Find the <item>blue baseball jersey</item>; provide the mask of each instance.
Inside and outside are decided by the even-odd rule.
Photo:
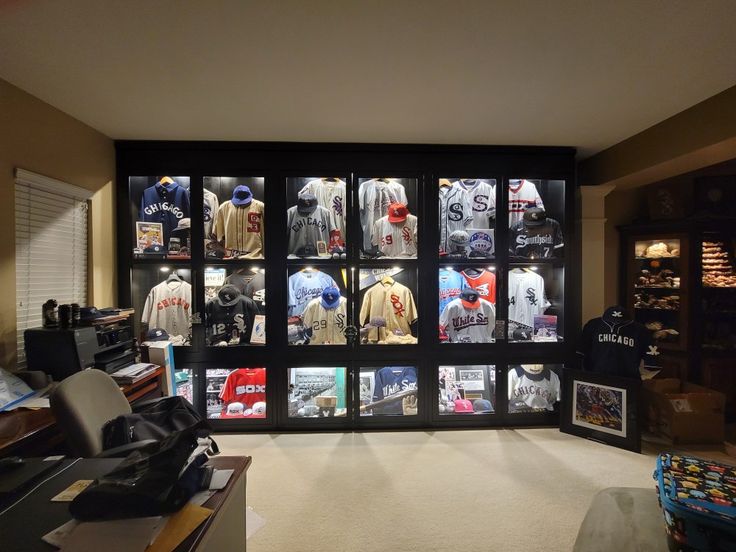
[[[288,316],[297,316],[301,315],[309,302],[314,298],[320,297],[324,289],[328,287],[338,287],[334,280],[329,275],[317,270],[310,271],[300,271],[288,277]]]
[[[144,222],[162,222],[165,245],[167,244],[172,231],[177,227],[180,220],[190,217],[190,202],[188,190],[175,183],[164,185],[158,183],[144,190],[140,208],[139,219]]]
[[[417,388],[417,377],[416,368],[412,366],[388,366],[378,370],[375,375],[373,403],[403,391]],[[398,400],[393,403],[373,409],[374,414],[381,415],[401,415],[403,412],[402,401]]]
[[[441,316],[442,313],[447,304],[459,295],[463,288],[466,287],[465,280],[459,272],[453,270],[439,269],[439,315]]]

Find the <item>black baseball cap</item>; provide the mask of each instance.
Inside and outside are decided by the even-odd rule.
[[[540,226],[544,224],[546,220],[546,211],[542,208],[536,207],[532,207],[524,211],[523,218],[524,225],[529,226]]]
[[[80,320],[92,320],[102,318],[104,318],[106,315],[100,312],[96,307],[92,306],[85,307],[80,307]]]
[[[299,196],[297,203],[297,209],[298,213],[304,215],[308,215],[312,213],[316,210],[318,204],[317,199],[315,195],[310,193],[306,193]]]
[[[169,334],[164,329],[160,328],[152,328],[147,331],[145,341],[167,341],[169,338]]]

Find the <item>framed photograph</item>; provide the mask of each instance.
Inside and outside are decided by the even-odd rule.
[[[459,380],[466,391],[482,391],[486,389],[484,375],[482,369],[462,369],[458,371],[459,375]]]
[[[634,379],[622,378],[589,372],[565,369],[563,373],[563,392],[560,431],[640,453],[641,447],[637,408],[641,381]]]
[[[136,221],[136,248],[138,253],[157,253],[164,254],[164,244],[163,227],[162,223],[146,222]]]

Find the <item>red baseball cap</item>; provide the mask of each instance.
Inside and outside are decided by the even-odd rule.
[[[388,218],[389,222],[393,223],[404,222],[409,214],[407,207],[401,203],[391,203],[388,208]]]
[[[454,401],[455,409],[455,413],[474,413],[473,405],[471,401],[466,399],[457,399]]]

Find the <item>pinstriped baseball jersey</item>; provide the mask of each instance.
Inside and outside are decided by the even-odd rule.
[[[476,308],[468,308],[463,305],[462,299],[458,297],[449,302],[440,316],[439,325],[445,328],[450,342],[463,343],[488,343],[493,341],[493,332],[495,328],[495,307],[485,299],[479,298],[480,306]]]
[[[509,227],[513,227],[522,219],[524,211],[531,207],[535,207],[544,208],[543,202],[534,183],[528,180],[510,180],[509,183],[508,209],[509,213]]]
[[[225,248],[233,251],[236,256],[243,256],[249,258],[263,258],[264,234],[264,203],[254,198],[248,206],[236,206],[230,201],[226,201],[219,206],[215,222],[214,233],[218,241],[225,240]]]
[[[545,310],[551,305],[546,296],[544,278],[535,272],[517,272],[513,270],[508,273],[508,297],[509,301],[508,312],[509,320],[523,325],[532,328],[534,324],[534,316],[544,314]]]
[[[368,340],[373,343],[385,340],[387,333],[398,329],[405,335],[411,335],[410,324],[417,320],[418,316],[416,306],[413,295],[410,289],[396,281],[389,283],[378,282],[367,291],[363,298],[359,317],[361,325],[365,325],[374,317],[383,317],[387,326],[376,329],[371,329],[368,335]]]
[[[332,217],[327,209],[318,205],[312,213],[307,215],[303,215],[298,212],[297,206],[290,207],[287,212],[287,222],[288,244],[287,253],[290,255],[298,255],[303,247],[308,246],[312,246],[316,249],[318,241],[322,241],[329,246],[330,238],[330,234],[334,229]]]
[[[417,253],[417,217],[408,213],[406,220],[400,223],[393,223],[389,221],[388,216],[382,217],[375,222],[373,226],[372,237],[372,245],[377,246],[380,252],[387,257],[416,257]]]
[[[441,186],[439,192],[440,244],[440,248],[443,252],[448,250],[448,238],[453,231],[460,230],[464,230],[473,219],[472,204],[471,206],[469,195],[459,184],[455,183],[450,186]]]
[[[463,189],[469,196],[473,217],[470,227],[481,229],[487,229],[491,228],[490,219],[495,216],[496,207],[495,190],[495,179],[490,184],[487,180],[473,179],[461,179],[455,183]]]
[[[333,227],[340,231],[340,235],[343,241],[345,237],[346,222],[345,224],[346,208],[345,200],[346,196],[346,183],[342,180],[337,179],[333,181],[322,179],[315,179],[308,182],[298,193],[299,196],[308,193],[315,195],[319,206],[325,207],[329,211],[333,219]]]
[[[203,189],[204,199],[204,210],[203,214],[204,226],[204,237],[207,239],[213,236],[213,231],[215,220],[219,206],[219,200],[216,194],[206,189]]]
[[[370,251],[372,247],[372,238],[371,234],[375,221],[386,215],[390,204],[397,203],[407,204],[407,199],[404,187],[398,182],[394,180],[387,180],[374,179],[362,182],[359,187],[359,204],[361,225],[363,232],[363,251]]]
[[[322,304],[321,298],[317,297],[309,302],[302,315],[303,324],[307,328],[311,328],[312,332],[309,345],[328,344],[345,344],[346,342],[344,331],[347,326],[347,300],[344,296],[340,298],[338,306],[332,309],[326,309]]]

